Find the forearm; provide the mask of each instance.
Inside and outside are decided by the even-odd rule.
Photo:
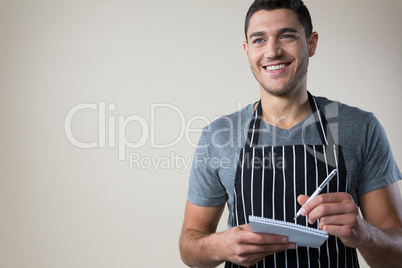
[[[366,243],[358,248],[361,254],[369,265],[372,267],[400,267],[401,263],[402,253],[402,227],[383,229],[377,227],[369,224],[370,240]]]
[[[181,257],[184,263],[191,267],[215,267],[223,262],[218,253],[219,237],[220,233],[212,233],[212,234],[193,229],[188,229],[183,231],[180,240],[180,247]]]

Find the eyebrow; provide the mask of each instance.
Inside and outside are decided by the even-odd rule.
[[[249,37],[250,39],[254,37],[262,36],[266,34],[266,32],[262,31],[258,31],[260,32],[255,32],[251,33]]]
[[[292,33],[299,33],[297,32],[299,31],[294,28],[282,28],[278,30],[277,33],[280,34],[291,32]],[[254,37],[262,36],[266,35],[266,32],[264,31],[257,31],[259,32],[255,32],[251,33],[249,37],[250,39]]]

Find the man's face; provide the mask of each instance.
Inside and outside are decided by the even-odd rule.
[[[272,11],[261,10],[255,13],[250,19],[249,26],[247,32],[248,41],[244,43],[244,48],[246,52],[252,72],[263,89],[269,93],[278,96],[291,95],[300,89],[307,87],[307,79],[306,75],[309,59],[309,57],[314,55],[318,37],[317,33],[313,33],[307,41],[305,32],[297,17],[296,13],[289,9],[277,9]]]

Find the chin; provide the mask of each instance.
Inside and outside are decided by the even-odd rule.
[[[266,92],[270,94],[278,97],[282,97],[287,96],[293,93],[294,90],[288,87],[283,88],[279,89],[274,89],[263,86],[262,86],[265,91]]]

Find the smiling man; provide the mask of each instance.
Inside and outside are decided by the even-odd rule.
[[[314,53],[316,47],[318,36],[316,33],[306,35],[305,31],[294,12],[288,9],[279,9],[275,12],[261,10],[257,12],[250,18],[249,25],[251,25],[247,39],[248,41],[244,42],[244,49],[248,57],[252,71],[255,77],[260,83],[261,87],[270,94],[277,96],[284,96],[293,92],[299,89],[302,81],[306,79],[307,68],[309,59]],[[286,21],[281,18],[287,18]]]
[[[214,267],[225,261],[228,267],[358,267],[356,248],[371,266],[398,267],[402,253],[402,202],[397,183],[402,177],[394,159],[383,128],[373,114],[321,97],[313,97],[307,89],[307,72],[309,60],[315,53],[318,41],[318,34],[313,32],[310,15],[302,1],[254,1],[246,15],[245,28],[246,40],[243,45],[252,71],[260,86],[260,101],[249,105],[240,111],[218,119],[204,129],[197,148],[192,168],[180,245],[182,259],[189,266]],[[284,235],[251,233],[248,219],[249,215],[260,216],[296,223],[326,231],[331,236],[319,249],[296,246]],[[296,213],[327,175],[335,169],[339,172],[320,195],[307,204],[301,212],[302,217],[294,218]],[[228,231],[216,233],[216,228],[226,202],[229,208]],[[218,165],[210,159],[217,159],[226,165]]]

